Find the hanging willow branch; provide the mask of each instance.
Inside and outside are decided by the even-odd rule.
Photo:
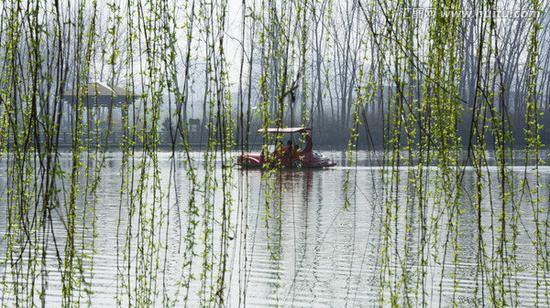
[[[337,201],[341,215],[353,215],[351,221],[338,222],[351,228],[345,302],[360,288],[354,285],[357,242],[362,236],[363,184],[373,188],[375,197],[368,238],[376,238],[364,248],[374,269],[366,278],[374,291],[368,295],[380,306],[486,306],[550,305],[547,243],[549,228],[548,187],[544,171],[549,107],[548,2],[537,0],[476,1],[350,0],[135,1],[95,0],[85,1],[13,0],[0,3],[0,212],[1,306],[95,305],[142,306],[246,306],[255,295],[255,253],[264,252],[273,278],[268,300],[286,306],[303,272],[294,258],[294,272],[288,269],[287,232],[294,229],[295,181],[330,176],[340,181],[317,202]],[[308,126],[317,143],[343,150],[341,164],[330,173],[286,172],[268,144],[279,146],[286,136],[256,132],[269,127]],[[235,153],[259,149],[264,153],[267,162],[259,172],[236,168]],[[503,7],[521,12],[517,17],[502,17]],[[248,226],[257,217],[262,219],[254,229]],[[261,236],[266,246],[256,245]]]

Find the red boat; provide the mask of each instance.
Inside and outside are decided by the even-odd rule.
[[[278,167],[285,168],[322,168],[335,166],[337,164],[318,153],[313,151],[313,142],[310,133],[310,129],[302,127],[282,128],[276,128],[260,129],[257,131],[261,133],[280,134],[288,134],[301,133],[305,134],[305,145],[302,150],[290,142],[285,146],[281,144],[272,147],[266,153],[245,153],[239,156],[237,160],[237,164],[243,167],[250,168]]]

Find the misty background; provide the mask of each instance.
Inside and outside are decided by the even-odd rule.
[[[348,144],[355,111],[361,122],[357,144],[361,148],[381,148],[392,125],[392,102],[403,99],[408,107],[402,112],[415,115],[423,100],[431,97],[431,90],[422,88],[423,83],[431,78],[432,65],[426,62],[429,54],[433,9],[428,1],[409,1],[387,4],[351,0],[343,1],[319,0],[305,5],[282,1],[227,1],[214,6],[194,1],[174,1],[154,3],[103,1],[61,1],[62,14],[55,18],[43,10],[35,17],[23,16],[17,36],[3,23],[0,64],[5,70],[8,64],[5,45],[11,42],[17,46],[22,77],[14,82],[22,93],[33,91],[31,76],[24,77],[26,68],[38,66],[44,79],[38,76],[36,92],[45,100],[37,108],[52,108],[51,101],[60,100],[65,111],[61,123],[61,143],[71,144],[74,121],[70,103],[63,99],[63,93],[75,89],[77,84],[99,82],[135,93],[138,97],[130,101],[129,116],[137,127],[145,120],[139,116],[154,100],[160,102],[159,133],[161,144],[171,144],[170,140],[179,138],[175,132],[179,120],[188,129],[190,144],[199,145],[206,141],[208,116],[220,96],[230,106],[237,144],[259,144],[263,138],[255,131],[264,124],[259,114],[260,105],[265,103],[273,120],[269,125],[312,127],[316,144],[342,146]],[[550,116],[548,112],[550,92],[548,2],[543,2],[543,9],[537,13],[524,1],[497,1],[492,10],[478,0],[461,1],[458,32],[455,41],[457,61],[454,68],[460,77],[453,100],[460,102],[460,121],[455,123],[464,146],[470,137],[474,113],[495,111],[503,114],[514,145],[524,146],[527,91],[527,40],[534,18],[540,22],[539,40],[540,44],[539,71],[535,97],[541,113],[543,143],[550,144]],[[90,105],[85,115],[89,127],[110,128],[109,143],[115,146],[124,131],[121,106]],[[141,24],[136,16],[148,16],[148,6],[171,12],[163,16],[150,16],[151,24]],[[0,14],[23,14],[14,3],[4,2]],[[154,39],[166,46],[150,46],[147,30],[166,29]],[[226,84],[215,90],[208,80],[220,72]],[[13,95],[4,87],[4,100],[22,100],[29,95]],[[64,74],[57,80],[46,79],[60,64]],[[29,51],[35,43],[40,45],[40,55],[33,55]],[[493,137],[487,128],[487,145],[491,145]],[[94,36],[88,43],[85,36],[90,29]],[[437,64],[446,68],[449,64],[443,60]],[[167,51],[152,56],[154,49]],[[359,97],[367,91],[369,98],[365,100]],[[152,77],[150,69],[153,65],[156,73]],[[444,80],[439,86],[447,91]]]

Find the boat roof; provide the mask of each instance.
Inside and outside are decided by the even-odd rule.
[[[270,133],[280,133],[284,134],[289,133],[297,133],[306,131],[310,130],[310,128],[302,127],[292,127],[286,128],[274,127],[273,127],[265,129],[265,128],[258,129],[258,132],[263,133],[265,132]]]

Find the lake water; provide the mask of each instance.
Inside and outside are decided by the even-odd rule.
[[[169,153],[158,153],[159,182],[155,185],[152,166],[142,174],[137,156],[133,196],[121,191],[123,178],[121,174],[122,154],[108,152],[95,198],[79,197],[76,222],[76,251],[82,262],[82,270],[71,273],[75,281],[85,281],[73,297],[97,307],[146,303],[157,306],[199,306],[222,300],[226,306],[377,306],[382,298],[388,305],[392,299],[398,304],[449,306],[453,301],[464,307],[500,301],[521,306],[547,305],[550,276],[541,268],[547,267],[548,203],[550,167],[540,167],[539,189],[541,198],[538,229],[533,220],[535,216],[528,191],[514,196],[516,206],[501,202],[496,167],[484,168],[482,177],[480,207],[476,206],[476,173],[473,167],[464,167],[463,193],[457,202],[458,232],[450,233],[450,204],[439,195],[433,184],[427,185],[427,202],[422,208],[415,202],[406,202],[412,191],[406,179],[408,168],[401,168],[401,179],[395,191],[384,190],[383,174],[387,171],[378,164],[376,153],[358,152],[357,167],[342,167],[343,152],[324,151],[324,155],[336,161],[340,166],[324,170],[280,171],[268,176],[260,170],[232,169],[233,184],[226,189],[233,202],[224,208],[220,164],[214,169],[219,186],[212,195],[204,181],[203,154],[197,152],[191,153],[195,163],[197,184],[193,190],[182,154],[172,161]],[[7,189],[9,181],[4,158],[0,175],[0,229],[3,233],[0,254],[3,283],[2,303],[9,305],[31,298],[39,304],[41,286],[46,285],[45,305],[55,307],[61,304],[62,285],[61,281],[66,235],[67,191],[59,191],[60,206],[52,210],[51,224],[30,232],[34,243],[40,243],[46,233],[46,255],[42,255],[40,245],[23,244],[7,249]],[[533,189],[537,179],[533,167],[510,167],[515,191],[519,191],[524,177]],[[504,263],[499,255],[502,206],[508,241],[504,249],[509,256]],[[61,161],[64,170],[70,170],[70,154],[62,154]],[[536,229],[544,243],[534,244]],[[138,178],[147,176],[145,185],[139,189]],[[196,213],[188,207],[194,195]],[[388,196],[396,196],[399,200],[392,206]],[[86,186],[86,178],[81,174],[81,187]],[[437,167],[428,167],[427,171],[436,173]],[[349,181],[347,192],[344,186],[346,177]],[[15,285],[21,298],[14,296]],[[193,255],[185,247],[193,247]]]

